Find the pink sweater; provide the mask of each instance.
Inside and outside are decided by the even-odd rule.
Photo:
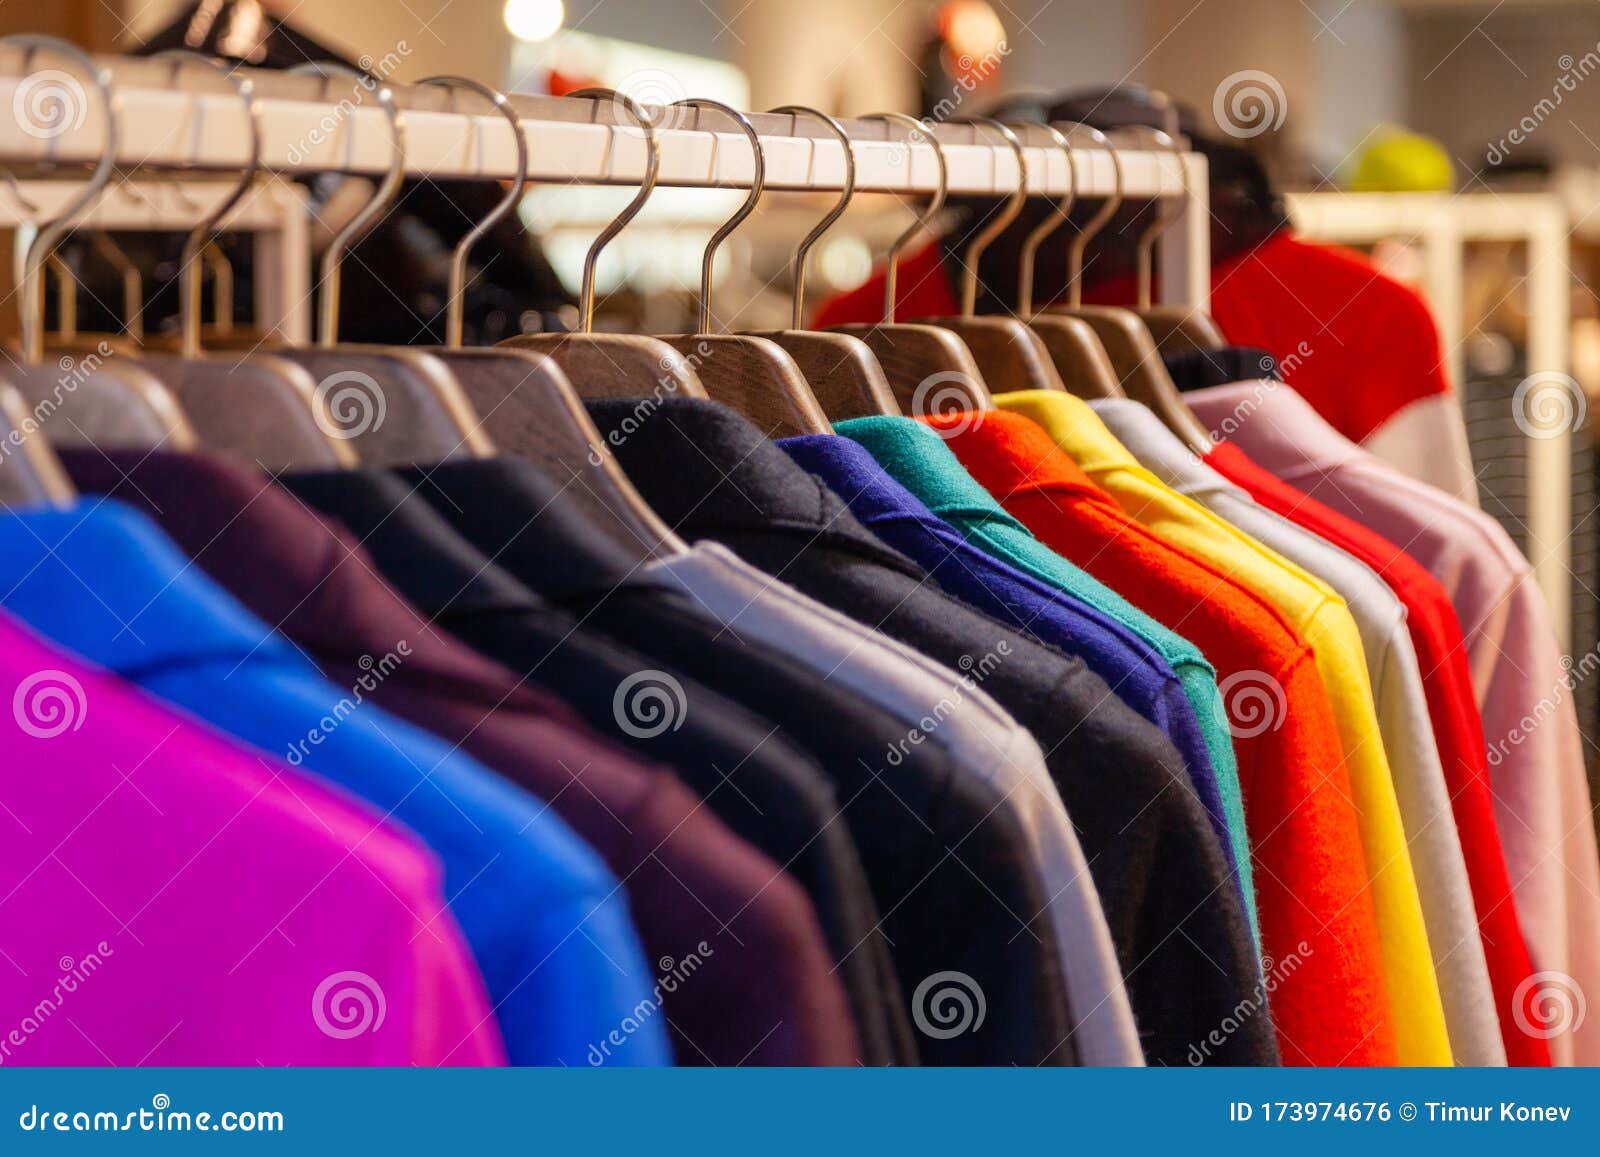
[[[415,839],[342,794],[216,732],[43,642],[8,618],[0,618],[0,686],[13,710],[0,727],[0,1065],[503,1065],[505,1053],[478,976],[441,894],[438,867]]]
[[[1587,1015],[1586,996],[1600,995],[1600,862],[1572,692],[1578,681],[1599,676],[1593,655],[1573,659],[1560,653],[1545,603],[1527,563],[1496,521],[1478,510],[1385,464],[1335,431],[1291,387],[1251,381],[1186,394],[1202,422],[1234,441],[1264,469],[1393,541],[1425,567],[1447,590],[1461,625],[1487,744],[1496,815],[1524,934],[1536,972],[1517,987],[1511,1012],[1518,1029],[1548,1041],[1555,1064],[1600,1065],[1600,1016]]]

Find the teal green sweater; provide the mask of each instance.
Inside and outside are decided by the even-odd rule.
[[[1194,644],[1145,614],[1108,587],[1046,547],[976,482],[933,429],[904,417],[864,417],[835,424],[835,431],[863,445],[884,469],[934,512],[985,552],[1120,621],[1169,662],[1195,712],[1213,765],[1253,935],[1259,940],[1250,855],[1235,755],[1214,670]]]

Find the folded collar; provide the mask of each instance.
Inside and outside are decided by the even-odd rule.
[[[938,517],[970,526],[985,523],[1002,525],[1026,535],[1026,528],[1000,505],[993,495],[970,474],[945,439],[926,425],[908,418],[895,416],[853,419],[837,424],[837,431],[864,446],[884,469]]]
[[[629,400],[594,400],[586,403],[593,419],[609,440],[629,477],[660,516],[692,537],[717,537],[718,532],[741,530],[802,535],[806,543],[846,551],[919,578],[924,574],[913,562],[884,545],[854,516],[842,500],[743,417],[721,404],[701,399],[674,398],[661,401],[646,419],[638,420],[639,403]]]
[[[994,400],[999,409],[1030,418],[1089,476],[1116,470],[1138,470],[1140,461],[1107,427],[1100,417],[1084,400],[1062,391],[1030,390],[997,395]]]
[[[1185,399],[1218,441],[1238,441],[1258,464],[1276,474],[1309,467],[1321,473],[1364,459],[1367,453],[1332,427],[1290,386],[1274,380],[1238,382],[1185,394]]]
[[[1246,491],[1235,485],[1200,459],[1146,406],[1128,399],[1103,399],[1089,404],[1117,439],[1132,452],[1142,466],[1176,491],[1191,496],[1214,496],[1227,495],[1243,501],[1252,501]]]
[[[66,508],[0,512],[0,604],[59,644],[124,675],[203,658],[242,661],[254,657],[313,668],[298,652],[270,626],[255,617],[206,576],[144,515],[110,499],[83,499]]]

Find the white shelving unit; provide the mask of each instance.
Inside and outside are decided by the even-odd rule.
[[[1463,382],[1462,350],[1466,335],[1462,307],[1466,244],[1476,241],[1514,241],[1527,246],[1528,375],[1569,373],[1569,336],[1571,317],[1568,214],[1559,195],[1539,193],[1410,194],[1317,192],[1287,196],[1289,215],[1301,236],[1340,244],[1371,244],[1393,238],[1415,244],[1423,254],[1424,274],[1421,290],[1433,309],[1440,332],[1452,385]],[[1530,558],[1564,646],[1570,635],[1571,452],[1566,438],[1539,438],[1528,441],[1528,549]]]
[[[296,183],[270,177],[259,180],[223,221],[224,229],[253,234],[255,293],[258,327],[288,342],[305,343],[311,339],[310,269],[312,264],[306,189]],[[136,231],[176,231],[191,227],[221,204],[233,187],[228,181],[172,181],[148,174],[112,184],[79,222],[79,228]],[[81,187],[77,182],[58,180],[19,180],[15,186],[0,185],[0,229],[26,229],[35,221],[51,219],[65,209]]]

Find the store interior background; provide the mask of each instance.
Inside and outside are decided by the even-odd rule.
[[[1266,78],[1271,128],[1229,135],[1261,158],[1280,190],[1332,194],[1349,186],[1365,153],[1400,128],[1432,139],[1443,164],[1441,205],[1539,193],[1563,215],[1559,318],[1539,311],[1529,247],[1519,240],[1462,238],[1453,289],[1436,294],[1437,261],[1410,225],[1358,242],[1390,273],[1432,295],[1450,368],[1465,410],[1485,505],[1532,555],[1553,552],[1570,578],[1554,609],[1574,655],[1600,643],[1600,504],[1591,431],[1600,408],[1600,4],[1550,0],[536,0],[231,0],[227,15],[248,35],[251,14],[273,15],[355,60],[389,61],[395,82],[458,73],[509,91],[561,94],[590,83],[618,87],[649,103],[706,95],[752,111],[798,102],[844,117],[891,109],[921,115],[943,98],[956,116],[977,115],[1009,94],[1062,94],[1132,83],[1159,90],[1195,110],[1201,131],[1217,135],[1230,78]],[[693,324],[702,247],[743,193],[662,189],[608,250],[600,268],[600,328],[679,333]],[[771,194],[717,255],[715,318],[724,329],[781,329],[789,323],[792,248],[831,203],[833,195]],[[193,0],[15,0],[0,6],[0,32],[51,32],[98,51],[129,51],[197,6]],[[585,248],[633,190],[535,186],[520,213],[566,290],[575,290]],[[806,287],[812,300],[857,285],[910,216],[896,197],[862,195],[814,253]],[[1517,383],[1548,368],[1572,375],[1588,399],[1587,418],[1554,458],[1509,425]],[[1542,521],[1571,531],[1529,546],[1528,524]],[[1586,688],[1583,718],[1600,719],[1600,688]],[[1558,476],[1530,486],[1541,462],[1557,462]],[[1392,193],[1364,192],[1377,212]],[[548,324],[530,309],[520,328]],[[202,0],[200,16],[225,5]]]
[[[398,59],[392,80],[456,73],[508,90],[558,93],[582,83],[629,84],[642,99],[709,95],[752,111],[797,102],[840,116],[890,109],[920,114],[942,95],[958,94],[949,41],[964,34],[986,66],[970,92],[958,93],[959,115],[973,115],[1008,94],[1069,92],[1135,82],[1158,89],[1195,109],[1207,129],[1224,78],[1258,72],[1270,78],[1278,127],[1247,139],[1285,189],[1334,188],[1346,180],[1364,149],[1395,125],[1440,141],[1453,161],[1453,188],[1465,192],[1485,183],[1489,148],[1548,96],[1564,64],[1600,47],[1600,4],[1528,0],[954,0],[280,0],[258,6],[350,56]],[[610,290],[629,284],[665,293],[696,266],[696,247],[732,201],[665,191],[610,255]],[[0,4],[0,32],[44,31],[101,51],[130,50],[195,5],[183,0],[66,0],[57,4]],[[1555,179],[1600,171],[1600,83],[1579,83],[1514,158]],[[534,190],[525,213],[565,277],[582,253],[581,231],[627,196],[622,190]],[[818,294],[864,278],[874,238],[888,235],[901,217],[887,199],[863,197],[819,258]],[[797,214],[815,213],[801,198],[773,195],[718,268],[723,313],[768,312],[763,295],[740,283],[740,264],[767,266],[765,238]],[[651,222],[671,222],[670,238],[651,235]],[[234,20],[258,5],[231,4]],[[943,32],[945,51],[929,50]],[[1402,273],[1406,257],[1390,253]]]

